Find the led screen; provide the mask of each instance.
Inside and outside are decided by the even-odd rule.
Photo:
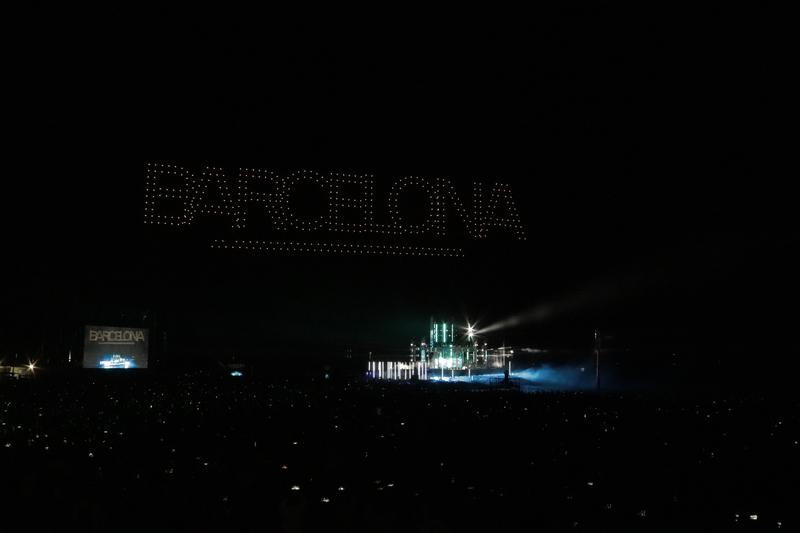
[[[148,329],[108,326],[86,326],[85,333],[83,368],[118,369],[124,369],[147,368],[148,358]]]

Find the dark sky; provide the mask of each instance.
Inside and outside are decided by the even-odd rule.
[[[177,353],[268,354],[295,345],[301,352],[343,346],[402,352],[410,339],[423,335],[430,315],[478,318],[485,324],[543,305],[559,311],[546,320],[501,332],[498,337],[517,344],[583,346],[596,325],[618,333],[628,344],[709,347],[745,355],[760,346],[797,347],[790,332],[797,293],[793,199],[773,156],[781,146],[777,43],[759,13],[639,12],[605,7],[500,16],[376,15],[370,19],[284,18],[263,12],[35,13],[20,22],[7,84],[14,90],[7,104],[13,130],[2,200],[6,217],[1,352],[40,349],[42,338],[54,352],[85,323],[135,323],[144,314],[169,336],[169,348]],[[142,224],[145,162],[169,162],[197,169],[205,166],[370,173],[384,186],[401,175],[446,176],[466,195],[473,180],[509,182],[529,238],[523,243],[497,235],[489,247],[468,246],[466,259],[249,255],[208,251],[202,230],[180,233]]]

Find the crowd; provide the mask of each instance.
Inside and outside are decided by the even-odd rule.
[[[551,392],[526,393],[509,389],[463,384],[311,379],[274,380],[197,373],[168,376],[84,376],[71,379],[0,380],[0,475],[5,524],[17,521],[29,531],[305,531],[388,532],[786,530],[795,529],[800,465],[800,401],[773,393],[718,396]]]

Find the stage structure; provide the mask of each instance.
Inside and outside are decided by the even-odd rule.
[[[410,357],[404,361],[375,359],[368,362],[368,376],[376,379],[463,380],[475,376],[491,374],[503,374],[506,379],[510,375],[513,350],[502,346],[498,348],[490,348],[485,340],[479,339],[472,325],[458,326],[452,321],[441,321],[431,318],[428,336],[410,344]]]

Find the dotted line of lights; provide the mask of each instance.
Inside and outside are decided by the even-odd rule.
[[[464,251],[459,248],[409,246],[395,245],[332,243],[310,242],[275,241],[241,240],[228,241],[219,239],[212,241],[211,248],[223,250],[238,250],[264,252],[304,253],[323,253],[334,254],[367,255],[418,256],[464,258]]]

